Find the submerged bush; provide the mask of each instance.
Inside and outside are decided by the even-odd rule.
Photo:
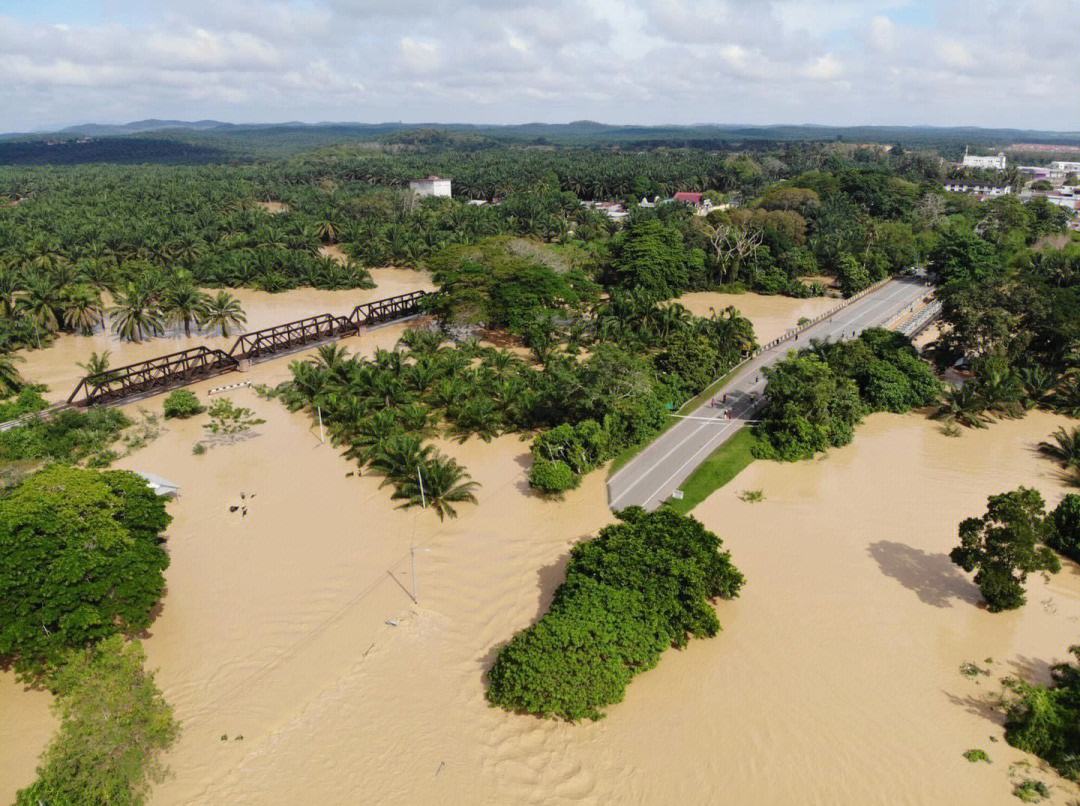
[[[533,463],[529,476],[529,482],[532,487],[548,494],[558,494],[577,487],[581,480],[566,463],[561,460],[540,460]]]
[[[172,392],[167,396],[164,402],[164,415],[166,419],[176,418],[185,419],[203,413],[207,409],[200,403],[196,394],[189,390],[180,389]]]
[[[489,674],[488,701],[505,709],[568,720],[599,719],[605,707],[620,702],[633,675],[655,666],[667,646],[685,646],[690,637],[710,637],[721,629],[710,599],[736,597],[745,579],[721,549],[721,540],[695,519],[664,509],[650,514],[637,507],[620,512],[621,523],[604,528],[597,538],[577,545],[572,551],[565,582],[557,589],[549,612],[534,626],[521,631],[500,652]]]
[[[1031,684],[1024,681],[1011,681],[1013,697],[1008,704],[1006,723],[1006,740],[1014,746],[1043,758],[1063,775],[1074,780],[1080,779],[1080,667],[1065,662],[1052,667],[1052,683],[1048,686]],[[1073,646],[1069,648],[1076,661],[1080,662],[1080,646]]]

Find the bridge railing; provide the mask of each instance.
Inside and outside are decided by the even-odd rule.
[[[347,317],[333,315],[326,313],[305,318],[240,335],[228,353],[239,360],[257,358],[292,349],[309,343],[321,341],[339,336],[346,332],[355,332],[356,328]]]
[[[403,319],[421,313],[421,300],[430,295],[425,291],[416,291],[357,305],[348,316],[325,313],[243,334],[238,337],[228,352],[203,346],[184,350],[83,377],[68,398],[68,404],[91,405],[111,402],[132,396],[166,390],[237,369],[241,360],[252,360],[359,331],[360,327]]]
[[[81,380],[67,400],[68,404],[92,405],[132,396],[165,390],[177,386],[184,385],[238,368],[238,360],[221,350],[200,346],[124,366],[87,376]]]

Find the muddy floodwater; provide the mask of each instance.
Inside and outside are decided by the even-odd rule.
[[[238,334],[323,313],[347,314],[358,304],[416,290],[433,290],[427,273],[407,269],[383,268],[371,270],[377,288],[328,291],[308,288],[273,294],[251,289],[232,289],[247,316],[247,324],[238,329],[230,328],[230,337],[224,338],[218,333],[193,332],[189,338],[181,328],[171,328],[166,335],[137,343],[125,342],[110,331],[100,330],[91,336],[61,335],[46,349],[22,352],[27,362],[20,366],[20,371],[34,382],[49,385],[49,392],[44,396],[52,402],[65,400],[86,372],[78,364],[85,363],[93,352],[111,351],[111,366],[116,367],[199,346],[229,350]]]
[[[717,605],[724,632],[664,655],[658,667],[633,680],[625,700],[598,723],[570,725],[511,715],[485,705],[483,675],[500,645],[543,613],[563,575],[568,548],[610,522],[601,469],[558,504],[540,500],[527,487],[528,443],[514,436],[443,444],[480,481],[479,506],[460,505],[460,518],[441,523],[429,512],[397,510],[376,477],[359,477],[309,420],[244,388],[230,395],[268,420],[250,438],[193,455],[202,420],[171,422],[156,441],[118,465],[160,474],[181,485],[181,497],[170,505],[168,592],[144,646],[184,732],[167,759],[173,775],[153,791],[152,804],[697,804],[1011,804],[1010,765],[1026,759],[1053,788],[1052,804],[1068,804],[1077,791],[1004,743],[1000,722],[983,704],[1001,676],[1020,673],[1046,680],[1048,662],[1061,661],[1080,630],[1080,573],[1070,561],[1056,577],[1030,579],[1028,605],[1017,613],[991,614],[978,606],[978,589],[947,559],[960,519],[982,512],[986,496],[1025,484],[1039,488],[1052,506],[1067,491],[1053,464],[1036,454],[1035,445],[1066,420],[1039,412],[950,439],[922,415],[873,415],[851,445],[814,461],[784,465],[758,461],[694,513],[722,537],[748,582],[740,599]],[[0,682],[0,801],[32,780],[34,761],[53,729],[46,694],[22,691],[6,672]],[[392,346],[406,326],[399,323],[342,342],[353,352]],[[243,379],[272,384],[288,377],[287,360],[260,363]],[[960,754],[976,746],[989,752],[994,764],[970,764]],[[959,671],[971,661],[991,672],[970,680]],[[762,489],[765,501],[745,504],[738,491]],[[140,404],[160,412],[161,397]],[[192,387],[202,395],[218,380]]]
[[[782,335],[804,318],[809,319],[837,307],[842,301],[835,298],[823,297],[800,299],[778,295],[773,296],[750,293],[738,294],[711,292],[694,292],[682,296],[677,300],[695,315],[708,316],[713,309],[718,313],[732,305],[753,322],[758,343],[764,344]]]

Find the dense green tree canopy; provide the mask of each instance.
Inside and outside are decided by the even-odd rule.
[[[168,556],[162,545],[162,533],[171,520],[162,501],[139,476],[126,471],[99,472],[54,464],[24,480],[15,490],[0,500],[0,656],[13,660],[19,670],[33,674],[58,662],[66,649],[83,647],[114,634],[139,632],[151,623],[153,608],[162,595]]]
[[[500,652],[489,674],[488,701],[510,710],[570,720],[601,717],[605,707],[621,701],[632,676],[655,666],[666,646],[684,646],[691,637],[712,637],[721,629],[711,600],[737,596],[745,578],[732,564],[719,539],[694,519],[663,509],[651,514],[634,507],[620,514],[622,522],[605,528],[596,539],[577,544],[572,551],[565,581],[556,592],[549,612],[535,625],[517,634]]]

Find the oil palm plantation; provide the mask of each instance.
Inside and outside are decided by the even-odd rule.
[[[210,297],[205,306],[200,324],[211,329],[219,329],[221,337],[229,337],[231,328],[240,329],[246,322],[246,315],[238,299],[228,291],[219,290],[214,296]]]

